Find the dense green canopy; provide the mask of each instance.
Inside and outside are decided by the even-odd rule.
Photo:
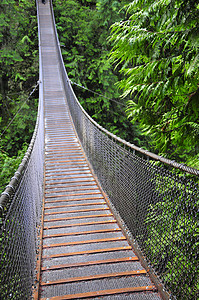
[[[199,5],[197,1],[193,0],[161,0],[157,1],[145,0],[134,0],[126,8],[128,18],[112,25],[112,32],[110,40],[115,43],[110,58],[117,64],[120,71],[123,76],[118,85],[123,91],[123,97],[130,96],[132,100],[128,101],[128,116],[133,123],[139,122],[140,126],[145,134],[151,136],[154,144],[157,150],[164,155],[176,160],[185,162],[195,167],[199,167],[198,153],[199,147],[199,43]]]

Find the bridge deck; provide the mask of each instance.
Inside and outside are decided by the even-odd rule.
[[[113,215],[103,194],[90,169],[75,132],[67,106],[58,63],[49,4],[47,1],[46,5],[39,3],[39,8],[41,35],[41,46],[43,65],[44,85],[45,121],[45,188],[42,243],[40,274],[40,285],[35,298],[44,299],[98,299],[102,297],[107,300],[116,299],[161,299],[154,285],[132,249]]]

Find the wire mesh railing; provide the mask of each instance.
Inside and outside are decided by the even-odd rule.
[[[39,243],[37,238],[40,224],[42,210],[43,188],[43,175],[44,153],[44,139],[43,94],[41,54],[40,52],[40,79],[39,92],[40,96],[37,120],[33,136],[27,151],[18,169],[3,193],[0,198],[0,299],[6,300],[9,299],[30,299],[32,294],[32,289],[35,282],[36,258],[38,251]]]
[[[28,299],[31,295],[35,277],[35,267],[38,244],[37,239],[41,216],[41,205],[43,192],[42,188],[43,176],[43,159],[42,155],[43,151],[42,146],[42,120],[40,120],[40,124],[36,135],[33,147],[29,147],[29,154],[24,158],[20,167],[21,172],[17,171],[15,174],[6,190],[11,189],[13,193],[4,192],[0,198],[1,204],[0,244],[0,291],[1,299]],[[12,183],[14,180],[16,183],[16,188]]]
[[[93,168],[103,188],[114,207],[124,222],[138,250],[141,250],[150,267],[158,276],[170,294],[172,299],[198,299],[198,256],[197,252],[198,242],[198,203],[199,196],[198,181],[199,171],[189,167],[164,158],[137,147],[120,139],[103,128],[90,118],[79,103],[74,93],[64,67],[58,40],[57,37],[57,49],[59,54],[60,64],[67,100],[76,130],[87,157]],[[54,28],[56,34],[55,21]]]

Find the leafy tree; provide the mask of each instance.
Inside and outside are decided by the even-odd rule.
[[[110,39],[114,44],[111,54],[111,60],[117,64],[123,77],[118,85],[123,91],[123,97],[131,96],[133,98],[128,103],[127,113],[132,123],[139,122],[140,126],[145,134],[151,136],[154,141],[154,147],[161,153],[175,159],[185,162],[194,167],[199,167],[198,158],[199,126],[198,122],[199,112],[199,56],[198,52],[199,48],[199,5],[197,1],[193,0],[169,0],[163,1],[139,0],[135,0],[125,7],[128,15],[123,21],[118,22],[113,25]]]

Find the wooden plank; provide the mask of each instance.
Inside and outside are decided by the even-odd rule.
[[[95,202],[93,203],[87,203],[73,204],[63,205],[57,206],[45,207],[45,210],[52,209],[62,208],[71,207],[83,206],[87,206],[102,205],[107,205],[106,202]]]
[[[83,154],[80,155],[80,153],[77,155],[72,154],[70,155],[68,154],[63,157],[58,158],[57,155],[55,158],[55,156],[52,158],[46,158],[46,162],[51,164],[52,163],[56,164],[58,161],[58,163],[60,162],[64,162],[71,161],[70,158],[70,157],[76,159],[78,161],[82,161],[81,157],[82,158],[84,158]],[[68,158],[68,160],[65,159]],[[82,160],[85,161],[85,159]],[[78,159],[80,158],[81,160]]]
[[[82,293],[58,296],[49,298],[53,300],[60,300],[77,299],[81,299],[97,297],[104,296],[120,294],[128,293],[145,292],[150,292],[150,291],[154,292],[156,291],[156,287],[152,285],[153,286],[151,286],[131,287],[118,289],[102,290],[95,291],[93,292]],[[47,300],[48,298],[43,298],[40,300]]]
[[[48,286],[52,285],[65,284],[74,282],[87,281],[101,279],[118,277],[127,276],[145,275],[147,274],[146,270],[142,269],[143,270],[123,271],[125,272],[110,273],[94,275],[78,277],[72,277],[55,281],[43,282],[40,283],[41,286]]]
[[[62,176],[69,176],[71,178],[82,178],[83,176],[88,177],[92,177],[92,173],[87,170],[86,171],[88,172],[78,171],[78,170],[74,172],[74,170],[70,171],[72,170],[62,170],[60,175],[59,173],[58,175],[57,171],[53,172],[53,175],[51,172],[48,176],[47,174],[46,177],[57,176],[57,178],[60,178]],[[78,175],[76,176],[71,176],[73,175]],[[48,178],[47,181],[49,180]]]
[[[100,211],[109,210],[109,208],[107,207],[105,208],[101,208],[87,209],[73,210],[69,211],[53,212],[48,213],[44,213],[45,216],[55,215],[64,214],[78,213],[85,212]]]
[[[51,244],[47,245],[43,245],[43,249],[59,247],[63,247],[72,246],[88,244],[99,243],[110,242],[114,242],[126,240],[126,239],[123,235],[122,237],[110,238],[101,239],[97,239],[82,241],[76,241],[64,243]]]
[[[72,142],[62,145],[58,144],[60,145],[56,144],[58,145],[54,144],[56,145],[49,145],[47,142],[46,149],[46,150],[51,149],[53,150],[54,148],[54,150],[59,149],[57,150],[62,149],[62,150],[67,149],[73,149],[73,147],[77,147],[78,143],[76,142]]]
[[[80,198],[74,199],[76,198],[70,199],[65,199],[57,200],[49,201],[45,201],[45,204],[51,203],[55,203],[68,202],[80,201],[95,200],[104,199],[104,197],[102,196],[98,197],[92,197]]]
[[[94,182],[82,183],[78,183],[77,181],[77,184],[75,184],[67,185],[67,188],[78,188],[80,191],[85,189],[86,191],[88,188],[81,189],[82,186],[86,187],[86,186],[90,187],[88,186],[96,186],[96,188],[91,188],[91,190],[99,189],[97,188],[97,184]],[[66,185],[61,186],[57,187],[56,182],[54,185],[56,186],[49,186],[45,189],[47,190],[51,190],[56,188],[57,190],[57,188],[62,189],[66,187]],[[69,189],[71,190],[66,189],[68,190],[63,190],[63,192],[68,191],[73,191],[73,190]],[[54,192],[53,190],[54,194],[56,192],[61,192],[56,190]],[[51,193],[53,192],[51,191],[49,192],[45,192],[45,193],[49,194],[47,193]],[[74,191],[76,191],[78,190],[76,189],[74,189]]]
[[[107,213],[109,214],[93,215],[80,216],[72,217],[74,216],[61,218],[50,219],[46,219],[45,222],[54,222],[58,221],[71,220],[81,219],[88,218],[94,218],[105,217],[109,217],[111,216],[112,218],[113,214],[111,213]]]
[[[84,154],[83,156],[82,151],[74,152],[74,154],[70,155],[70,153],[73,153],[73,151],[71,152],[72,151],[68,152],[66,152],[63,154],[62,155],[58,153],[55,153],[51,156],[48,155],[47,158],[46,157],[48,163],[52,163],[61,162],[67,160],[67,161],[71,161],[71,159],[76,160],[77,158],[79,162],[79,159],[84,158],[84,162],[85,161]],[[51,153],[50,151],[49,153]]]
[[[66,174],[67,175],[62,175],[62,177],[61,178],[57,177],[54,177],[47,179],[47,185],[51,185],[52,182],[55,185],[61,181],[62,184],[64,179],[66,183],[65,186],[66,188],[66,184],[68,188],[68,184],[75,183],[76,183],[76,187],[79,183],[79,186],[81,186],[81,183],[87,183],[87,182],[91,184],[96,181],[90,176],[69,176]]]
[[[85,162],[69,161],[67,162],[69,163],[65,163],[60,166],[59,167],[60,170],[62,166],[63,168],[64,166],[64,168],[69,166],[70,165],[83,165],[87,166],[87,163]],[[54,166],[50,167],[51,166],[47,167],[46,166],[46,170],[50,171],[51,170],[57,169],[56,165],[54,168]]]
[[[66,172],[72,170],[70,169],[74,170],[78,170],[76,169],[81,170],[89,170],[88,165],[84,167],[80,166],[75,166],[77,165],[73,166],[68,167],[70,168],[65,169],[64,172]],[[63,172],[64,171],[63,170],[58,170],[56,169],[52,171],[49,170],[49,172],[47,169],[46,174],[48,174],[52,172]]]
[[[82,251],[74,252],[60,253],[62,254],[45,255],[44,254],[43,259],[47,259],[58,258],[71,256],[82,255],[94,254],[101,253],[112,252],[123,251],[132,250],[132,247],[130,246],[126,246],[122,247],[118,247],[103,249],[98,249]]]
[[[56,265],[49,267],[43,267],[41,268],[42,272],[46,271],[57,270],[68,268],[72,268],[88,266],[95,265],[108,264],[126,262],[135,261],[139,261],[138,257],[136,256],[132,256],[134,257],[127,257],[112,259],[100,260],[83,262],[77,263],[73,263],[60,265]]]
[[[48,188],[49,184],[51,186],[52,185],[56,186],[62,184],[63,185],[64,184],[65,185],[69,183],[69,184],[73,183],[84,182],[93,182],[96,180],[92,179],[94,180],[90,180],[78,181],[66,181],[56,182],[48,183],[47,186],[48,189],[49,187]],[[89,194],[91,194],[90,192]]]
[[[82,149],[77,147],[75,149],[75,147],[72,149],[58,150],[60,149],[54,150],[46,151],[46,157],[64,157],[72,151],[72,153],[79,154],[79,153],[81,154],[82,153]]]
[[[100,191],[94,192],[90,192],[78,193],[74,193],[76,194],[72,193],[70,194],[70,190],[68,191],[69,193],[65,194],[62,195],[62,194],[54,196],[50,195],[51,196],[45,196],[45,199],[60,197],[64,197],[79,196],[93,195],[97,195],[102,193]]]
[[[69,175],[77,175],[75,174],[80,175],[86,175],[84,176],[88,175],[92,175],[92,174],[89,170],[89,168],[87,172],[83,172],[81,171],[82,172],[79,171],[73,172],[66,170],[63,172],[62,170],[60,175],[56,173],[55,175],[51,174],[52,175],[46,175],[46,177],[56,176],[54,175],[58,176]]]
[[[87,222],[83,223],[69,224],[57,225],[44,227],[44,230],[55,229],[64,228],[73,227],[86,226],[104,224],[104,225],[108,224],[117,223],[117,221],[115,220],[106,220],[108,221],[103,221]]]
[[[82,187],[82,184],[74,185],[76,186],[72,185],[71,187],[75,188],[73,189],[60,190],[48,191],[50,192],[46,191],[45,194],[56,194],[62,192],[69,192],[69,191],[71,192],[76,191],[76,192],[87,190],[97,190],[98,188],[96,184],[95,183],[91,183],[89,184],[84,185],[86,184],[83,185],[85,186],[89,186],[87,187]],[[92,186],[96,186],[97,187],[92,187]],[[68,189],[70,187],[69,185]]]
[[[93,234],[101,233],[114,232],[118,232],[122,230],[119,228],[112,228],[110,229],[95,230],[89,231],[82,231],[76,232],[64,233],[48,235],[44,235],[43,238],[43,239],[48,238],[52,238],[68,236],[82,235]]]
[[[56,161],[54,158],[54,161],[48,161],[46,162],[48,166],[49,164],[52,165],[56,165],[57,166],[59,164],[70,162],[79,162],[77,163],[82,162],[86,162],[86,160],[84,159],[74,159],[76,160],[71,159],[59,161]]]

